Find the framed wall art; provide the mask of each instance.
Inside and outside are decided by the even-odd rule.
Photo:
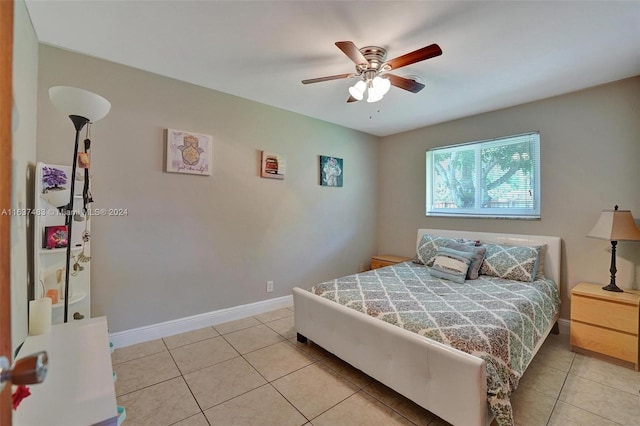
[[[320,156],[320,185],[324,186],[339,187],[343,187],[343,159],[329,156]]]
[[[265,178],[278,179],[282,180],[285,176],[286,170],[286,162],[284,158],[280,155],[263,151],[262,150],[261,157],[261,177]]]
[[[211,175],[212,149],[212,136],[208,135],[172,129],[167,129],[167,144],[165,168],[167,172],[192,174],[199,175]]]

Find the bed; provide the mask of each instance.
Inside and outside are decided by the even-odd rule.
[[[355,305],[345,306],[333,300],[331,287],[342,281],[355,286],[353,290],[359,291],[356,283],[367,282],[384,283],[389,281],[397,287],[399,278],[408,277],[414,283],[427,282],[421,274],[428,273],[432,268],[410,262],[399,264],[319,284],[309,289],[293,288],[294,319],[299,341],[304,342],[308,339],[445,420],[455,425],[490,425],[496,410],[499,424],[513,424],[508,397],[517,384],[519,377],[510,377],[512,389],[506,389],[507,412],[502,412],[495,395],[495,368],[502,368],[499,361],[495,361],[470,348],[455,349],[448,340],[422,331],[404,329],[392,315],[373,308],[376,317],[360,312]],[[449,230],[419,229],[417,237],[417,248],[425,236],[470,241],[476,240],[497,245],[545,247],[540,256],[546,278],[537,279],[531,284],[546,286],[551,302],[543,302],[553,304],[544,315],[533,308],[535,320],[528,324],[526,319],[518,322],[519,331],[527,335],[528,347],[522,350],[523,355],[518,373],[522,374],[552,329],[556,329],[559,310],[559,296],[561,241],[559,237],[487,233]],[[447,291],[452,287],[469,289],[479,285],[480,281],[469,281],[457,286],[446,280],[417,287],[415,291],[425,292],[425,287],[437,292],[435,283]],[[499,285],[530,289],[534,285],[511,284],[499,278]],[[489,342],[491,349],[498,344]]]

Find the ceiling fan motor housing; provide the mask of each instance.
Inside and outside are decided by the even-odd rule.
[[[368,46],[358,49],[369,63],[367,64],[360,64],[356,65],[356,69],[359,75],[368,71],[375,71],[374,77],[378,72],[384,71],[388,71],[392,68],[385,64],[386,57],[387,53],[386,49],[376,46]]]

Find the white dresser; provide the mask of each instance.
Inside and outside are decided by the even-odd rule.
[[[23,400],[17,410],[13,412],[13,426],[63,426],[116,425],[118,416],[106,316],[79,321],[74,321],[64,324],[54,325],[48,334],[28,337],[19,352],[17,359],[42,350],[47,351],[49,360],[48,373],[43,383],[29,386],[32,395]]]

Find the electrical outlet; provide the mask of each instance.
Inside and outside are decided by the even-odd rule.
[[[274,290],[274,282],[272,281],[267,281],[266,286],[266,292],[273,292]]]

